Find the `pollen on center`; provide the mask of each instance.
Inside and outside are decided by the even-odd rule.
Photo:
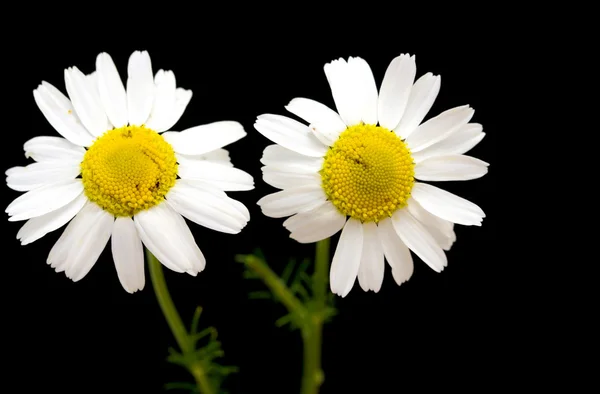
[[[377,222],[392,215],[394,211],[407,205],[414,182],[414,161],[406,144],[393,132],[380,126],[361,124],[346,129],[326,154],[321,172],[322,186],[328,198],[341,213],[364,222]]]
[[[96,140],[92,146],[88,149],[81,164],[81,174],[86,196],[92,201],[108,212],[116,216],[132,216],[139,212],[150,208],[164,201],[164,197],[175,183],[178,169],[177,161],[173,148],[156,132],[143,126],[127,126],[110,130]]]

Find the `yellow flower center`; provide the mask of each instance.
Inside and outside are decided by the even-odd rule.
[[[81,174],[86,196],[92,201],[108,212],[116,216],[132,216],[139,212],[150,208],[162,202],[166,194],[175,183],[178,169],[177,161],[172,147],[156,132],[143,126],[126,126],[108,131],[96,140],[87,151],[81,164]]]
[[[326,154],[321,172],[323,188],[328,198],[341,213],[364,222],[377,222],[392,215],[394,211],[407,205],[414,182],[414,163],[407,145],[394,133],[385,128],[373,125],[360,124],[350,127],[341,133],[338,139]]]

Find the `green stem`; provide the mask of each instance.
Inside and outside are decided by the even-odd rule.
[[[161,263],[158,260],[150,251],[146,250],[146,254],[152,283],[159,304],[167,322],[181,350],[184,355],[189,354],[194,352],[194,344],[189,335],[176,309],[168,290],[165,279]],[[189,372],[192,374],[201,393],[206,394],[215,394],[202,367],[199,363],[195,363],[188,367]]]
[[[244,262],[256,275],[258,275],[261,279],[271,291],[283,304],[291,313],[293,311],[303,318],[305,317],[307,313],[305,307],[287,287],[277,274],[272,271],[264,260],[255,256],[249,255],[241,255],[235,258],[240,262]]]
[[[301,394],[317,394],[324,379],[324,375],[321,366],[322,331],[324,320],[323,312],[325,311],[326,304],[329,263],[329,248],[330,242],[328,238],[318,242],[316,246],[315,271],[313,276],[314,284],[314,297],[316,305],[316,311],[309,323],[303,327],[302,331],[304,351],[304,361]]]

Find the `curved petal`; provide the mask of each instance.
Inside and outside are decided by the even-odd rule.
[[[110,238],[112,231],[114,217],[93,203],[87,203],[65,229],[63,233],[50,252],[46,262],[58,272],[65,271],[66,276],[75,282],[81,280],[91,270]]]
[[[275,168],[288,170],[292,171],[291,168],[313,169],[315,171],[321,170],[324,158],[320,157],[317,158],[313,157],[309,157],[283,147],[284,146],[274,144],[266,147],[260,160],[262,164]]]
[[[339,136],[347,127],[345,123],[337,113],[325,105],[313,100],[305,98],[294,98],[285,108],[290,112],[298,116],[306,121],[310,124],[310,129],[314,132],[316,137],[323,143],[330,146],[336,141]]]
[[[261,207],[263,214],[270,217],[277,218],[289,216],[296,213],[308,211],[317,207],[327,198],[320,185],[315,186],[304,186],[287,189],[271,194],[265,196],[256,203]]]
[[[287,117],[277,115],[265,114],[259,116],[254,126],[257,131],[270,140],[288,149],[303,155],[313,157],[323,157],[328,147],[316,138],[308,126]]]
[[[83,185],[80,179],[74,179],[69,181],[43,186],[25,193],[17,198],[7,207],[5,211],[10,216],[9,221],[17,221],[24,220],[43,215],[58,209],[64,206],[83,193]]]
[[[361,114],[359,111],[359,98],[355,91],[355,87],[349,66],[345,59],[340,58],[327,63],[324,67],[325,74],[331,89],[332,94],[338,113],[347,126],[351,126],[360,123],[361,119]]]
[[[342,214],[328,201],[324,201],[321,205],[311,210],[294,215],[284,221],[283,225],[291,233],[290,237],[301,243],[310,243],[319,241],[332,236],[342,229],[346,221],[346,216]]]
[[[436,241],[441,248],[446,251],[449,250],[456,239],[456,236],[453,229],[454,225],[453,223],[440,218],[430,213],[426,210],[416,201],[411,197],[408,201],[407,209],[410,214],[423,225]]]
[[[231,191],[252,190],[254,186],[253,176],[241,170],[225,164],[203,160],[196,160],[184,159],[180,157],[179,160],[178,174],[182,179],[199,180],[209,183],[225,191]]]
[[[378,108],[378,116],[379,124],[387,129],[392,130],[396,128],[404,114],[416,74],[416,69],[415,56],[410,56],[407,54],[402,54],[392,60],[385,73],[382,83],[379,95]]]
[[[435,76],[431,73],[426,73],[413,84],[406,108],[400,122],[393,131],[403,139],[406,139],[420,124],[431,108],[439,92],[441,84],[441,76]]]
[[[471,119],[474,114],[474,110],[467,105],[448,110],[422,124],[412,133],[408,136],[406,140],[412,152],[418,152],[450,136]]]
[[[145,282],[143,245],[132,218],[128,217],[119,217],[114,222],[112,232],[111,245],[113,258],[119,280],[124,289],[129,293],[133,293],[144,288]]]
[[[207,160],[212,162],[216,162],[220,163],[224,165],[233,166],[230,159],[229,152],[225,149],[221,148],[206,153],[201,155],[194,155],[185,156],[183,157],[188,158],[202,160]]]
[[[277,145],[272,145],[265,147],[261,161],[265,166],[261,168],[263,175],[263,180],[267,183],[275,187],[282,189],[308,185],[315,185],[320,184],[320,176],[318,172],[322,168],[323,162],[323,158],[316,158],[304,156]]]
[[[480,226],[485,215],[481,208],[467,200],[434,186],[422,183],[415,182],[411,194],[414,199],[425,209],[434,215],[451,222],[464,225],[473,225]]]
[[[232,143],[247,135],[240,123],[233,121],[220,121],[187,129],[181,132],[167,132],[162,134],[166,141],[171,144],[176,153],[190,155],[201,155],[223,147]]]
[[[83,207],[87,201],[87,197],[83,194],[80,195],[64,206],[54,211],[48,213],[44,215],[29,219],[20,229],[17,234],[17,239],[21,240],[21,245],[26,245],[35,241],[41,238],[47,234],[61,227],[71,220]]]
[[[321,184],[321,176],[316,172],[290,172],[276,169],[276,168],[268,166],[261,167],[264,182],[276,188],[283,189],[305,186],[315,186]]]
[[[159,132],[167,130],[173,124],[171,121],[175,108],[176,98],[176,81],[174,73],[171,71],[166,71],[161,69],[156,74],[154,78],[155,90],[154,101],[150,115],[146,125],[148,127]]]
[[[393,214],[391,219],[393,226],[403,243],[431,268],[437,272],[441,272],[447,265],[447,258],[444,252],[428,231],[406,210],[398,210]]]
[[[376,294],[380,289],[383,281],[385,264],[384,261],[384,254],[378,234],[378,226],[373,222],[363,224],[363,247],[358,276],[359,284],[364,291],[373,290]]]
[[[17,191],[28,191],[49,184],[65,182],[76,178],[80,173],[80,164],[76,162],[48,162],[44,163],[33,163],[23,167],[14,167],[6,171],[7,176],[6,181],[8,187]]]
[[[224,149],[219,149],[200,155],[194,155],[176,154],[178,162],[188,160],[195,161],[193,160],[204,161],[208,161],[214,163],[216,163],[230,167],[234,167],[231,162],[228,151]]]
[[[37,136],[24,143],[25,158],[31,158],[38,162],[59,162],[70,161],[81,163],[82,160],[86,151],[82,146],[76,145],[64,138],[47,136]]]
[[[136,51],[131,54],[128,63],[127,96],[128,122],[132,125],[142,125],[146,123],[150,114],[154,100],[154,81],[150,56],[147,51]]]
[[[340,116],[344,121],[346,125],[351,126],[363,122],[369,124],[377,124],[377,90],[372,72],[367,62],[358,57],[349,57],[347,62],[343,59],[335,60],[323,67],[331,89],[334,100]],[[318,129],[325,127],[318,122],[311,122],[317,126]]]
[[[222,199],[225,199],[228,204],[239,212],[245,220],[246,222],[250,220],[250,214],[248,209],[245,205],[238,201],[227,196],[227,195],[224,191],[219,189],[213,185],[203,181],[193,180],[185,180],[181,179],[176,182],[185,184],[193,187],[199,189],[204,192],[210,193]]]
[[[430,157],[455,154],[464,154],[478,144],[485,136],[482,125],[475,123],[469,123],[462,126],[455,132],[446,138],[418,152],[413,153],[413,158],[417,164],[418,163]]]
[[[97,57],[96,62],[97,84],[100,99],[106,112],[108,118],[114,127],[119,128],[127,125],[128,121],[127,98],[126,90],[116,67],[111,56],[107,53],[100,53]]]
[[[154,129],[160,132],[166,130],[168,130],[176,124],[183,114],[193,95],[191,90],[187,90],[182,88],[177,88],[175,92],[175,103],[172,111],[170,115],[165,119],[165,123],[161,124],[160,129]]]
[[[73,144],[81,146],[89,146],[93,143],[94,138],[86,129],[77,115],[70,100],[61,93],[58,89],[46,82],[42,82],[33,92],[35,102],[44,116],[53,128],[61,135]]]
[[[97,89],[94,89],[85,75],[76,67],[72,67],[64,70],[65,85],[73,106],[79,118],[89,133],[96,137],[100,136],[106,132],[111,127],[98,93]]]
[[[330,272],[330,283],[331,291],[339,296],[344,297],[350,292],[356,280],[361,260],[363,245],[363,225],[356,219],[350,218],[346,223],[340,236],[332,262]]]
[[[192,184],[185,182],[177,182],[167,195],[167,203],[176,211],[188,219],[202,226],[209,228],[213,230],[231,234],[237,234],[245,227],[249,219],[249,214],[247,215],[239,211],[237,206],[232,202],[236,200],[229,198],[225,193],[207,189],[204,185],[204,191],[201,184]]]
[[[390,218],[386,218],[378,223],[378,234],[385,257],[392,270],[392,275],[396,283],[399,285],[409,280],[414,271],[414,266],[412,257],[408,248],[398,236]]]
[[[165,203],[141,212],[134,216],[134,222],[143,243],[154,256],[166,267],[176,272],[186,272],[194,276],[205,268],[205,259],[182,216]]]
[[[443,156],[437,156],[429,158],[416,164],[415,169],[415,178],[427,181],[459,181],[477,179],[487,174],[489,164],[479,159],[463,155],[445,155]]]
[[[365,60],[359,57],[350,57],[348,60],[349,73],[352,83],[358,112],[362,121],[366,124],[376,125],[378,121],[378,93],[375,81],[371,68]]]

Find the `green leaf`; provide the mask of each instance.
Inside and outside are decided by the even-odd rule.
[[[283,282],[287,284],[291,283],[290,282],[290,278],[294,270],[296,263],[295,259],[291,259],[285,267],[283,272],[280,277]]]
[[[198,306],[197,307],[196,309],[195,309],[191,325],[190,333],[192,336],[196,334],[200,317],[202,312],[202,307]]]
[[[195,384],[183,382],[173,382],[165,384],[164,388],[168,391],[175,390],[183,390],[188,391],[192,393],[200,393]]]

